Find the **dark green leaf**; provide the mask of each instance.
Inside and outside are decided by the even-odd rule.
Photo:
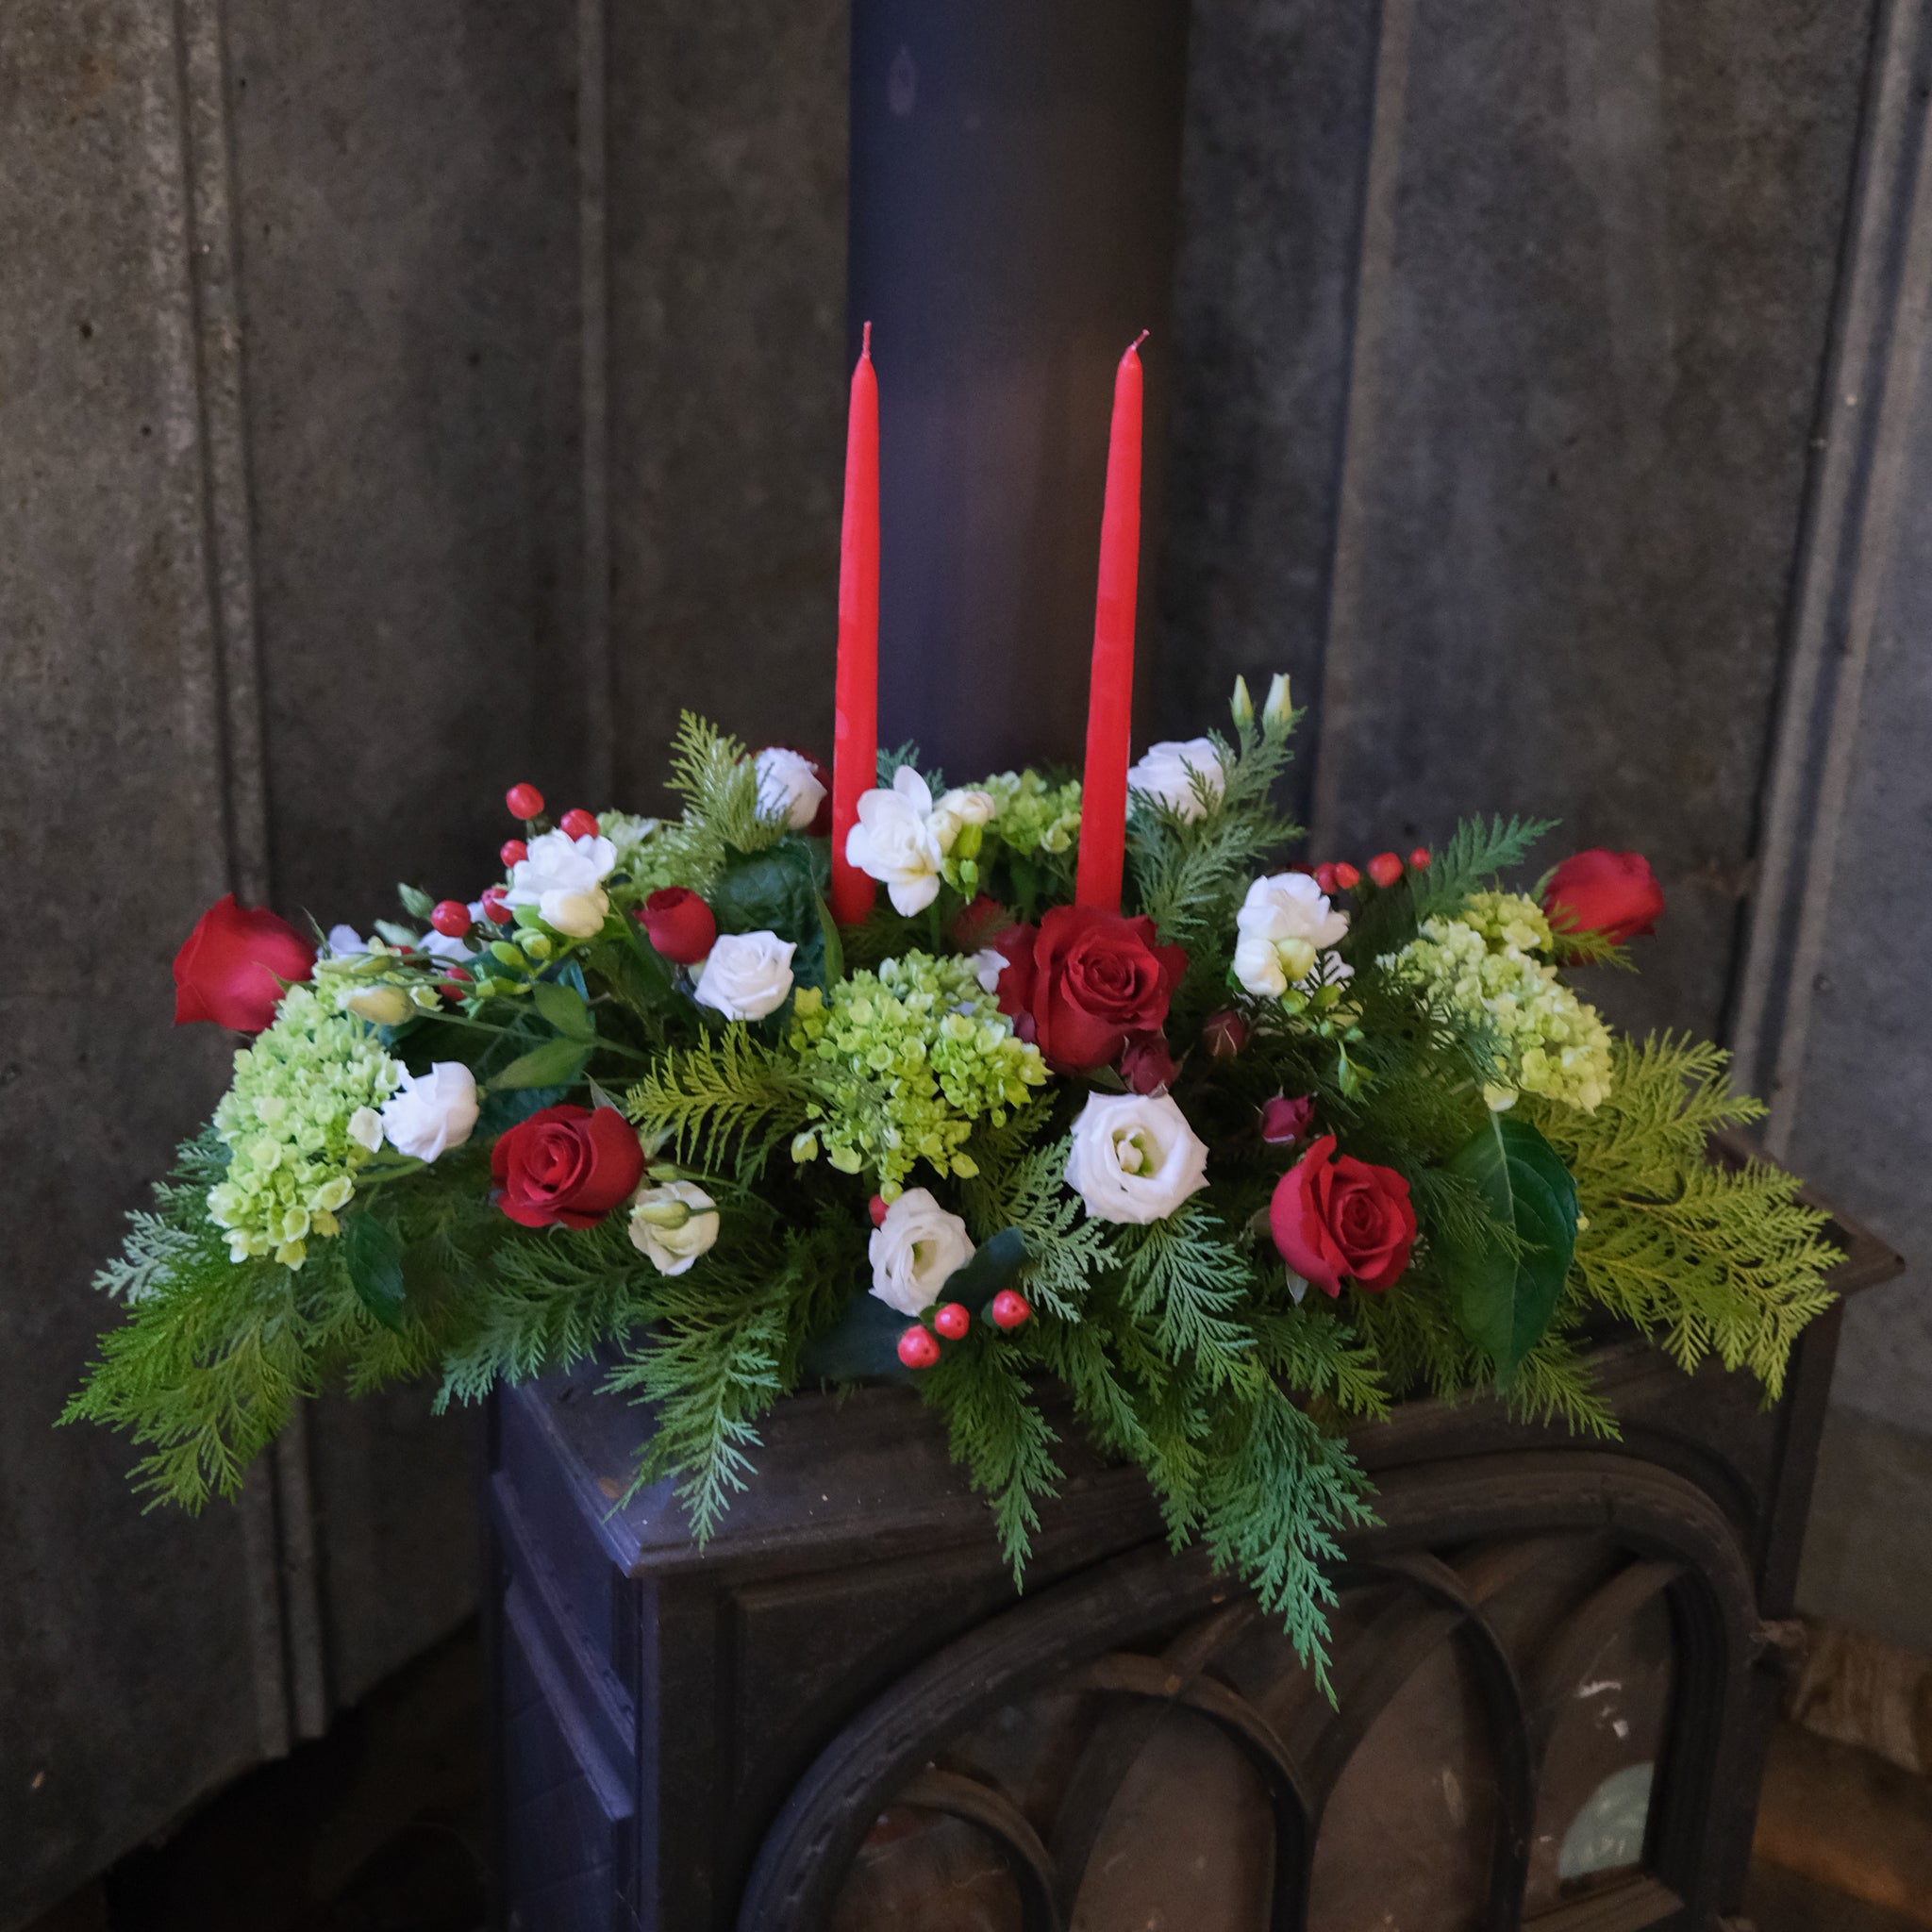
[[[800,1359],[800,1374],[807,1381],[891,1381],[911,1383],[916,1377],[897,1357],[898,1341],[911,1322],[871,1293],[857,1293],[837,1324],[808,1346]]]
[[[843,946],[838,933],[836,924],[822,895],[816,901],[822,941],[823,984],[827,989],[844,976]]]
[[[595,1027],[583,995],[573,987],[554,982],[539,983],[533,990],[532,1000],[538,1011],[559,1034],[581,1040],[594,1039]]]
[[[971,1258],[949,1277],[939,1294],[941,1301],[960,1301],[972,1311],[983,1313],[996,1292],[1012,1285],[1013,1276],[1027,1258],[1024,1234],[1017,1227],[1006,1228],[979,1246]]]
[[[571,1089],[566,1084],[549,1087],[525,1088],[504,1091],[485,1091],[474,1137],[479,1143],[491,1141],[537,1112],[565,1100]]]
[[[588,1056],[589,1048],[583,1040],[572,1038],[558,1038],[546,1041],[519,1057],[487,1083],[492,1091],[568,1085],[575,1080]]]
[[[1507,1383],[1546,1330],[1560,1297],[1573,1256],[1578,1211],[1574,1180],[1557,1154],[1533,1126],[1511,1113],[1492,1114],[1448,1165],[1480,1192],[1496,1222],[1514,1231],[1522,1251],[1512,1253],[1503,1241],[1491,1241],[1478,1250],[1465,1243],[1443,1243],[1442,1255],[1454,1292],[1457,1319],[1465,1333],[1493,1359],[1499,1383]]]
[[[387,1222],[367,1211],[350,1215],[343,1223],[341,1237],[342,1257],[357,1295],[374,1317],[384,1325],[398,1332],[402,1327],[405,1304],[402,1250],[396,1234]]]
[[[734,855],[715,883],[708,900],[722,933],[743,933],[768,930],[802,947],[818,937],[817,890],[810,852],[800,844],[782,843],[753,855]]]

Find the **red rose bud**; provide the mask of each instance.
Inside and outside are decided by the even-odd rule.
[[[1653,932],[1665,905],[1663,892],[1646,859],[1638,853],[1616,853],[1598,847],[1565,859],[1551,875],[1542,907],[1554,932],[1595,932],[1616,945]]]
[[[1032,1311],[1028,1303],[1016,1291],[1009,1289],[1001,1291],[993,1297],[991,1307],[991,1313],[993,1323],[1003,1330],[1011,1331],[1021,1326],[1031,1317]]]
[[[1426,871],[1431,863],[1431,855],[1427,847],[1418,846],[1412,850],[1408,857],[1408,866],[1415,871]]]
[[[637,1134],[621,1113],[608,1107],[591,1108],[566,1104],[543,1108],[504,1133],[491,1150],[491,1163],[497,1205],[508,1217],[525,1226],[561,1225],[582,1229],[599,1223],[638,1186],[646,1161]]]
[[[504,842],[500,849],[499,857],[506,870],[527,858],[527,845],[524,840],[512,839]]]
[[[204,913],[175,956],[173,971],[176,991],[175,1024],[208,1021],[237,1031],[258,1034],[272,1024],[284,982],[307,981],[314,966],[315,948],[286,922],[268,910],[242,908],[230,892]]]
[[[1210,1015],[1204,1023],[1202,1032],[1203,1040],[1211,1057],[1217,1059],[1227,1059],[1238,1056],[1245,1048],[1250,1031],[1247,1022],[1234,1009],[1221,1009]]]
[[[707,902],[695,892],[685,887],[668,887],[652,891],[638,914],[653,947],[664,958],[677,964],[691,965],[705,958],[711,952],[717,937],[716,920]]]
[[[1326,895],[1334,895],[1338,890],[1337,868],[1333,862],[1324,862],[1313,868],[1313,874],[1322,892]]]
[[[572,808],[564,813],[558,823],[560,828],[573,840],[598,835],[598,823],[594,815],[581,808]]]
[[[1378,887],[1386,889],[1391,887],[1401,879],[1404,869],[1402,859],[1394,852],[1385,852],[1372,858],[1367,868],[1370,876]]]
[[[1045,1058],[1058,1070],[1087,1070],[1115,1064],[1132,1036],[1159,1030],[1165,1024],[1172,992],[1186,970],[1187,955],[1181,947],[1157,944],[1152,920],[1125,917],[1100,908],[1074,906],[1049,909],[1039,925],[1012,926],[989,942],[1009,962],[997,983],[1000,1009],[1015,1020],[1015,1032],[1038,1045]]]
[[[445,900],[436,905],[429,915],[429,923],[436,931],[447,937],[462,938],[469,932],[472,922],[468,908],[464,903],[452,900]]]
[[[1291,1144],[1302,1138],[1310,1124],[1314,1109],[1314,1101],[1309,1095],[1291,1099],[1278,1094],[1265,1104],[1260,1113],[1259,1131],[1262,1141],[1272,1145]]]
[[[991,946],[996,935],[1012,926],[1012,921],[1008,908],[982,891],[952,922],[949,933],[954,942],[962,952],[973,953]]]
[[[882,1194],[876,1193],[870,1198],[868,1205],[868,1212],[874,1228],[882,1227],[889,1211],[889,1206]]]
[[[544,807],[543,794],[534,786],[525,781],[510,787],[505,794],[506,807],[513,817],[526,822],[535,819],[542,813]]]
[[[1352,863],[1337,862],[1332,869],[1336,886],[1344,891],[1352,891],[1359,884],[1361,874]]]
[[[1164,1036],[1157,1031],[1134,1036],[1123,1052],[1120,1066],[1121,1074],[1137,1093],[1150,1095],[1164,1091],[1177,1075],[1180,1069],[1169,1051]]]
[[[1396,1171],[1336,1154],[1333,1134],[1321,1137],[1277,1184],[1270,1207],[1270,1226],[1275,1245],[1290,1267],[1331,1296],[1339,1295],[1342,1277],[1353,1277],[1365,1291],[1379,1292],[1393,1283],[1406,1269],[1417,1232],[1407,1181]]]
[[[951,1302],[942,1305],[934,1311],[933,1327],[941,1335],[950,1340],[960,1340],[970,1331],[971,1315],[963,1304]]]
[[[904,1330],[897,1343],[897,1357],[905,1366],[915,1371],[929,1369],[939,1361],[941,1352],[938,1339],[922,1325],[915,1324]]]

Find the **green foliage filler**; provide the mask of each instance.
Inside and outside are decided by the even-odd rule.
[[[1509,882],[1547,826],[1511,819],[1465,824],[1438,849],[1310,875],[1289,861],[1299,834],[1273,804],[1293,721],[1281,679],[1260,715],[1238,689],[1231,733],[1157,749],[1133,781],[1123,914],[1068,907],[1076,873],[1082,791],[1065,774],[1003,773],[949,791],[937,774],[872,801],[877,909],[841,931],[825,909],[830,856],[796,758],[768,798],[746,746],[686,714],[671,760],[679,817],[528,824],[522,857],[466,938],[424,932],[435,897],[404,888],[404,922],[329,945],[238,1069],[236,1086],[98,1278],[119,1317],[67,1415],[128,1430],[145,1494],[192,1508],[235,1490],[303,1398],[430,1377],[440,1406],[594,1358],[605,1388],[652,1408],[637,1484],[668,1480],[701,1542],[758,1474],[764,1418],[794,1389],[886,1378],[917,1388],[1022,1579],[1045,1507],[1080,1455],[1139,1466],[1172,1537],[1248,1581],[1322,1682],[1333,1563],[1375,1503],[1348,1439],[1405,1400],[1493,1400],[1511,1415],[1613,1437],[1618,1418],[1593,1385],[1589,1344],[1616,1324],[1652,1336],[1689,1372],[1709,1357],[1778,1393],[1795,1338],[1829,1301],[1824,1220],[1762,1160],[1712,1157],[1712,1137],[1757,1117],[1709,1044],[1616,1039],[1561,975],[1573,964],[1629,960],[1601,931],[1560,930]],[[675,886],[696,927],[653,924],[648,895]],[[1054,1058],[1050,1040],[1100,1041],[1080,1065]],[[881,760],[881,776],[922,765],[910,746]]]

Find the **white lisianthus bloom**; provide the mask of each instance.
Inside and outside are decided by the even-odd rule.
[[[384,1131],[391,1144],[402,1155],[427,1162],[468,1141],[478,1116],[479,1105],[475,1075],[460,1062],[435,1062],[424,1075],[404,1072],[397,1091],[380,1109]]]
[[[1349,931],[1348,913],[1334,908],[1310,874],[1287,872],[1255,879],[1237,916],[1239,936],[1233,964],[1237,979],[1251,994],[1278,998],[1292,985],[1337,982],[1351,976],[1352,970],[1336,958],[1318,961],[1318,956],[1338,944]]]
[[[1166,1218],[1191,1195],[1207,1186],[1208,1147],[1191,1129],[1177,1104],[1170,1096],[1108,1095],[1093,1093],[1074,1124],[1065,1180],[1082,1198],[1090,1216],[1115,1223],[1147,1224]]]
[[[794,984],[791,964],[796,943],[781,941],[769,930],[739,935],[720,935],[700,970],[693,995],[698,1004],[713,1008],[729,1021],[751,1021],[765,1017],[782,1005]]]
[[[629,1239],[663,1275],[683,1275],[717,1241],[721,1220],[712,1198],[692,1182],[678,1181],[642,1189],[634,1198],[628,1224]]]
[[[759,810],[769,819],[782,819],[794,831],[810,827],[825,796],[825,788],[816,775],[812,760],[796,751],[783,746],[769,746],[758,752],[755,762]]]
[[[935,823],[931,791],[923,777],[909,767],[900,767],[891,790],[875,789],[862,793],[858,804],[858,820],[847,836],[846,859],[868,876],[887,885],[892,906],[904,916],[911,916],[928,907],[938,895],[944,853]]]
[[[1204,816],[1206,808],[1196,790],[1196,778],[1216,802],[1225,793],[1225,774],[1212,741],[1204,737],[1183,741],[1168,741],[1153,743],[1125,774],[1129,789],[1156,800],[1175,813],[1185,823],[1194,823]]]
[[[971,1257],[975,1250],[961,1218],[942,1208],[926,1189],[908,1189],[889,1206],[883,1221],[870,1238],[869,1253],[873,1273],[872,1294],[907,1317],[915,1317],[938,1299],[948,1278]]]
[[[528,842],[526,857],[513,865],[506,902],[512,907],[534,906],[546,924],[570,938],[590,938],[600,930],[610,906],[601,883],[616,866],[616,849],[609,838],[591,834],[575,840],[561,830],[552,830]]]

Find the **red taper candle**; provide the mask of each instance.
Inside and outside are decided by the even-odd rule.
[[[1142,422],[1142,370],[1137,348],[1147,338],[1144,330],[1123,355],[1116,375],[1102,524],[1076,885],[1076,904],[1118,911],[1121,904],[1127,785],[1132,723],[1132,695],[1139,555]]]
[[[850,391],[840,575],[838,656],[836,672],[832,832],[829,906],[836,920],[846,926],[863,922],[874,906],[875,882],[846,860],[846,838],[857,821],[858,797],[877,783],[877,654],[879,587],[878,394],[867,321]]]

